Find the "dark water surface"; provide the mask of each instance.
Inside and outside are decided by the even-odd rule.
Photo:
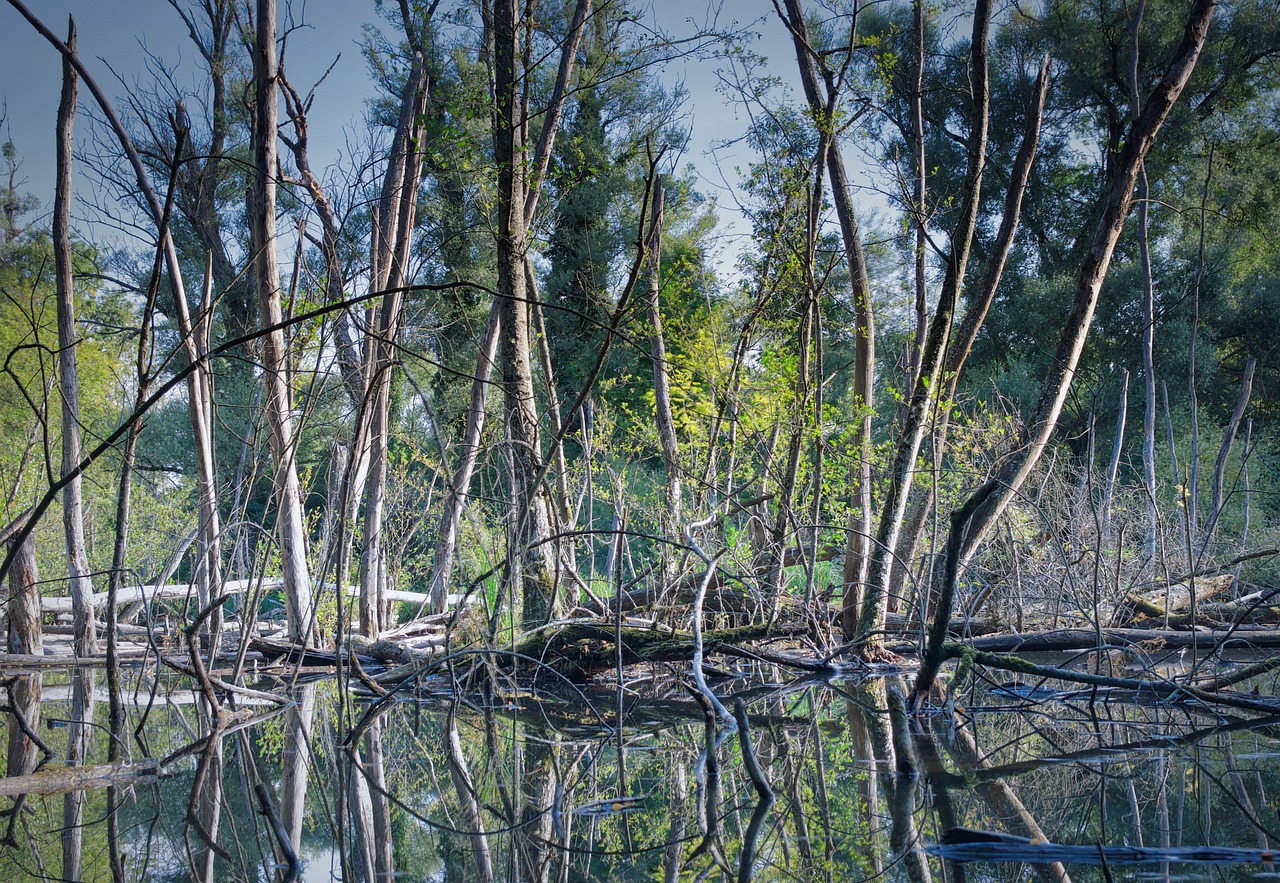
[[[1065,690],[1060,684],[975,677],[947,705],[912,717],[899,714],[907,676],[828,682],[783,681],[783,673],[761,668],[711,682],[729,709],[740,696],[749,719],[749,736],[709,717],[673,669],[631,670],[626,686],[518,688],[501,676],[464,684],[440,678],[378,701],[357,679],[297,678],[282,709],[252,698],[218,719],[191,686],[138,668],[127,673],[121,770],[77,792],[66,776],[67,747],[84,731],[83,766],[113,761],[104,674],[86,670],[79,689],[93,681],[92,725],[73,710],[75,676],[63,673],[9,675],[8,776],[36,769],[37,792],[18,798],[13,779],[0,799],[1,879],[111,879],[113,858],[124,879],[285,879],[321,880],[888,880],[925,881],[1242,878],[1272,875],[1268,850],[1280,844],[1280,718],[1166,702],[1116,690]],[[943,833],[956,828],[1003,835],[984,847],[982,834],[952,831],[952,855],[979,860],[963,864],[941,858]],[[749,742],[763,780],[755,783],[742,749]],[[1244,852],[1195,853],[1187,848],[1207,845]],[[1263,695],[1275,692],[1269,679],[1256,685]]]

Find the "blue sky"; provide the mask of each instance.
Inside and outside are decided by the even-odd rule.
[[[200,77],[200,60],[178,15],[166,0],[26,0],[31,10],[56,32],[65,35],[68,13],[76,16],[81,56],[104,90],[118,102],[136,81],[150,78],[146,66],[148,53],[176,70],[178,80]],[[372,0],[297,0],[288,6],[281,0],[281,22],[290,13],[310,26],[291,37],[288,58],[289,77],[300,89],[315,81],[340,53],[340,60],[319,93],[312,116],[312,162],[319,170],[338,160],[349,132],[360,127],[366,99],[373,91],[358,44],[363,24],[382,22]],[[22,162],[23,190],[37,196],[46,210],[52,200],[54,126],[61,76],[59,55],[6,3],[0,3],[0,99],[4,100],[5,127],[0,140],[13,140]],[[681,81],[690,95],[686,115],[693,132],[690,147],[680,164],[694,163],[703,179],[701,190],[717,198],[729,233],[745,229],[734,220],[733,195],[724,185],[734,183],[733,167],[751,160],[742,147],[712,150],[712,145],[743,133],[747,117],[717,92],[717,64],[690,59],[671,63],[662,75],[669,82]],[[770,72],[793,83],[795,64],[789,38],[777,20],[770,0],[739,0],[722,4],[671,0],[637,0],[635,7],[676,37],[692,31],[691,21],[703,23],[718,9],[720,26],[749,25],[762,36],[751,45],[770,57]],[[81,89],[82,108],[90,97]],[[730,240],[725,249],[738,250]]]

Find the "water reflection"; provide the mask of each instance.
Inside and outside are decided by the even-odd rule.
[[[906,684],[893,677],[856,683],[783,682],[778,672],[761,671],[717,685],[728,706],[741,697],[739,731],[721,726],[678,681],[653,680],[624,690],[551,687],[531,693],[501,682],[467,689],[448,684],[426,684],[420,695],[357,699],[359,686],[328,678],[294,686],[283,709],[234,701],[215,709],[182,682],[135,675],[123,700],[127,717],[113,756],[110,730],[93,714],[104,688],[88,669],[70,673],[17,673],[7,677],[7,778],[0,781],[0,865],[11,879],[113,879],[148,879],[577,881],[582,880],[895,880],[916,883],[1035,878],[1042,880],[1206,876],[1206,866],[1177,864],[1106,867],[1069,851],[1021,865],[1046,843],[1176,849],[1207,844],[1259,851],[1259,860],[1213,867],[1213,876],[1242,878],[1266,872],[1261,853],[1276,842],[1280,720],[1224,717],[1193,706],[1145,704],[1123,696],[1047,695],[1039,702],[974,685],[921,715],[906,714]],[[1006,836],[1004,864],[944,861],[931,846],[961,829]]]

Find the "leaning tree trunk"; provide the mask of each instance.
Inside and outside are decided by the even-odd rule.
[[[70,218],[72,174],[73,124],[77,101],[78,77],[70,62],[64,58],[62,90],[57,119],[56,180],[53,226],[57,307],[59,386],[62,402],[62,476],[71,474],[80,461],[80,417],[76,349],[78,338],[75,315]],[[97,637],[92,597],[93,590],[85,548],[81,478],[75,474],[63,488],[63,519],[68,577],[74,614],[74,646],[77,654],[86,655],[97,653]],[[74,54],[76,47],[75,23],[71,18],[67,43]]]
[[[360,612],[361,634],[376,638],[382,628],[386,604],[387,566],[384,534],[389,447],[392,424],[391,405],[392,378],[396,363],[396,347],[416,206],[416,196],[422,170],[422,155],[417,148],[422,139],[421,121],[425,112],[427,77],[421,59],[416,59],[409,77],[378,213],[381,221],[377,241],[374,284],[384,292],[366,343],[366,388],[369,399],[368,472],[365,482],[364,543],[360,563]]]
[[[201,600],[207,600],[219,576],[220,538],[213,453],[212,414],[207,400],[208,370],[202,363],[190,317],[182,271],[173,237],[169,233],[163,206],[152,185],[140,154],[111,103],[76,55],[72,47],[63,42],[19,0],[9,0],[10,4],[52,45],[75,70],[100,107],[107,122],[120,144],[134,174],[138,187],[157,226],[171,288],[174,311],[184,358],[196,367],[187,376],[188,405],[192,424],[197,467],[197,481],[201,519],[203,566],[197,566],[197,587]],[[175,116],[179,146],[186,135],[185,116],[180,107]],[[23,530],[24,534],[35,527],[29,523]],[[7,560],[0,573],[6,572],[9,566]]]
[[[944,402],[954,402],[957,388],[969,355],[998,289],[1020,223],[1021,207],[1037,152],[1050,75],[1050,58],[1045,56],[1032,89],[1032,103],[1028,110],[1022,139],[1011,172],[998,232],[990,252],[982,281],[978,289],[970,293],[968,307],[948,346],[943,373],[946,385],[941,397]],[[904,586],[908,569],[913,566],[918,546],[935,504],[935,487],[930,483],[900,542],[889,590],[898,595]],[[938,419],[937,439],[933,454],[935,470],[946,449],[950,412],[945,409]]]
[[[273,485],[277,503],[277,526],[290,638],[302,644],[314,641],[312,588],[307,560],[306,528],[296,463],[296,441],[290,392],[287,382],[288,356],[284,335],[275,223],[277,151],[276,146],[277,128],[276,35],[275,0],[258,0],[253,65],[256,86],[254,144],[255,174],[252,210],[253,239],[260,325],[263,330],[262,345],[263,380],[270,446],[274,470]]]
[[[1225,503],[1226,467],[1229,456],[1250,398],[1256,365],[1256,358],[1249,356],[1244,367],[1240,394],[1235,407],[1226,427],[1215,464],[1212,480],[1210,510],[1197,554],[1197,562],[1202,561],[1208,551]]]
[[[1082,354],[1102,285],[1132,201],[1137,174],[1161,127],[1192,74],[1206,38],[1216,0],[1196,0],[1189,13],[1184,36],[1167,70],[1124,139],[1123,146],[1114,164],[1103,209],[1093,241],[1080,270],[1075,298],[1065,323],[1050,372],[1024,433],[1025,444],[998,471],[995,489],[973,513],[958,552],[961,565],[970,560],[1025,481],[1047,447],[1062,410]]]

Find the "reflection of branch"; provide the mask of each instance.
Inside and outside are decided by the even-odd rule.
[[[0,706],[0,712],[6,711],[13,715],[13,719],[24,736],[28,739],[42,751],[45,757],[42,763],[48,763],[58,753],[41,739],[39,735],[30,725],[21,709],[20,704],[13,699],[13,689],[17,681],[16,677],[8,680],[4,685],[9,697],[8,703],[4,706]]]
[[[1234,720],[1228,723],[1194,731],[1174,738],[1161,736],[1110,746],[1085,749],[989,767],[973,771],[972,776],[980,780],[1021,776],[1050,766],[1099,760],[1115,761],[1127,753],[1144,752],[1151,749],[1163,749],[1187,747],[1207,740],[1215,736],[1239,731],[1270,730],[1274,736],[1275,729],[1280,723],[1280,716],[1272,716],[1267,718]],[[962,784],[966,777],[956,776],[953,783]]]
[[[744,836],[739,868],[738,880],[751,880],[757,840],[767,816],[775,800],[775,795],[760,767],[753,748],[749,721],[745,703],[739,696],[734,702],[734,717],[738,727],[739,741],[745,767],[759,797],[748,827]]]
[[[258,799],[262,813],[265,816],[283,854],[285,867],[282,882],[289,883],[297,879],[299,871],[299,861],[288,832],[284,827],[269,791],[260,780],[254,783],[254,792]]]

